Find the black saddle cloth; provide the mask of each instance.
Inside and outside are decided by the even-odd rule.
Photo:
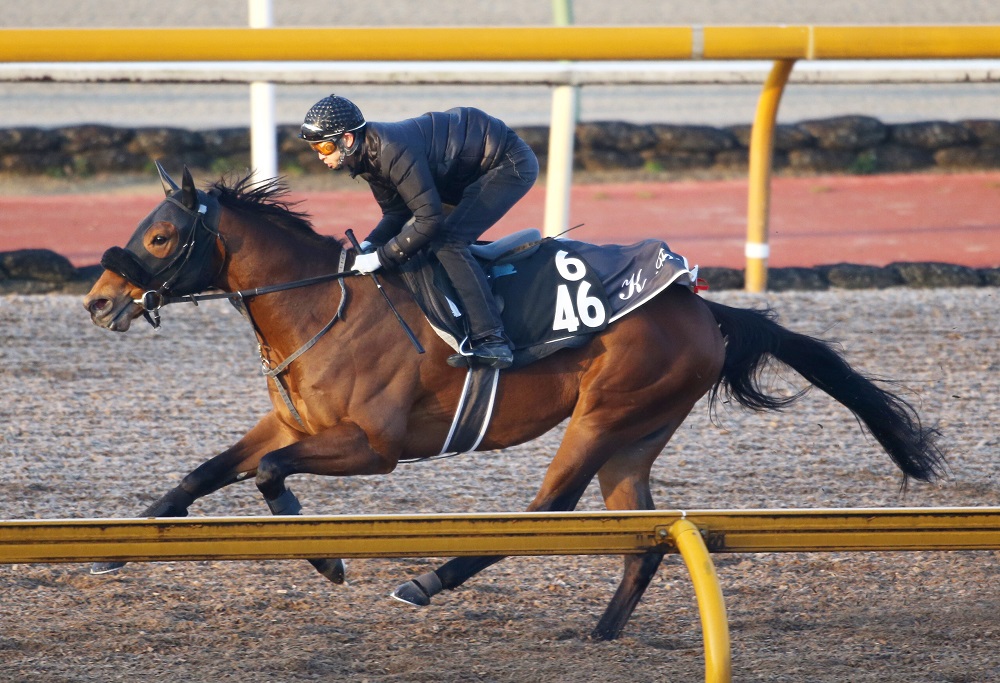
[[[521,367],[561,349],[581,346],[616,320],[633,311],[672,284],[694,288],[697,278],[697,267],[690,269],[685,258],[669,250],[665,242],[650,239],[631,245],[598,245],[558,238],[540,238],[538,231],[524,231],[496,242],[472,247],[472,251],[484,268],[500,310],[506,333],[514,346],[514,367]],[[402,278],[434,329],[456,350],[468,352],[468,331],[465,317],[455,303],[458,299],[442,268],[431,253],[422,252],[401,267]]]

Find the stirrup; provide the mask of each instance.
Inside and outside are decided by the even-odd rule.
[[[449,356],[446,362],[450,366],[456,368],[469,368],[472,364],[472,356],[467,356],[460,353],[456,353]]]
[[[503,337],[495,336],[481,341],[473,347],[470,354],[457,353],[450,356],[446,361],[450,366],[458,368],[476,365],[482,365],[494,369],[504,369],[510,367],[513,363],[513,352],[509,344]]]
[[[449,366],[456,368],[469,368],[475,366],[482,366],[500,370],[508,368],[513,364],[513,359],[508,360],[499,358],[480,358],[474,355],[470,356],[465,356],[461,354],[452,354],[446,361]]]

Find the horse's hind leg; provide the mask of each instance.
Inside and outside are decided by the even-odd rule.
[[[528,511],[573,511],[593,476],[605,467],[602,484],[609,509],[647,509],[653,506],[647,481],[652,462],[692,408],[718,378],[724,355],[724,346],[716,322],[702,302],[683,288],[670,288],[650,304],[651,315],[624,318],[602,340],[604,351],[581,377],[575,407],[564,438]],[[627,560],[623,582],[594,635],[612,639],[622,630],[662,558],[656,553]],[[473,575],[503,558],[495,557],[454,558],[436,570],[399,587],[393,596],[413,604],[428,605],[431,597],[442,590],[457,587]]]
[[[573,510],[595,474],[603,463],[602,454],[610,453],[616,448],[615,435],[603,430],[599,420],[588,426],[591,421],[584,417],[572,421],[554,459],[550,465],[538,494],[527,509],[530,512],[563,511]],[[456,588],[474,575],[504,558],[500,556],[456,557],[435,570],[402,584],[393,592],[392,597],[417,606],[428,606],[432,597],[443,590]]]
[[[663,448],[676,427],[669,427],[627,449],[620,451],[606,463],[598,473],[598,478],[607,508],[611,510],[653,510],[654,505],[649,485],[649,476],[652,463]],[[595,639],[608,640],[617,638],[623,630],[662,561],[663,552],[649,551],[640,555],[625,555],[622,581],[591,636]]]
[[[417,606],[428,606],[432,597],[443,590],[456,588],[473,576],[503,559],[506,556],[473,556],[453,558],[437,569],[422,575],[399,586],[391,595],[395,599]],[[565,494],[550,502],[539,504],[537,499],[526,510],[530,512],[561,511],[573,510],[585,490],[593,474],[591,473],[583,483]]]

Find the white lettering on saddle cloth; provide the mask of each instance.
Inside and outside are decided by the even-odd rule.
[[[552,330],[565,330],[574,334],[579,328],[581,323],[586,327],[599,328],[603,325],[607,317],[607,313],[600,298],[589,295],[591,286],[589,282],[579,282],[587,275],[586,264],[581,260],[571,256],[564,250],[559,250],[556,255],[554,261],[559,276],[569,284],[562,283],[557,286],[555,313]],[[571,293],[570,289],[572,285],[578,283],[575,298]]]
[[[630,277],[622,282],[621,289],[627,289],[627,291],[619,292],[618,296],[622,301],[627,301],[636,295],[641,293],[648,282],[648,278],[642,278],[643,269],[641,267],[637,272],[633,273]],[[665,249],[660,248],[655,260],[655,277],[665,265],[667,261],[681,261],[678,257]]]
[[[622,284],[622,289],[627,287],[628,291],[619,293],[619,298],[626,301],[642,291],[646,284],[647,280],[645,279],[639,280],[642,276],[642,270],[641,267],[637,273],[633,273],[629,279],[625,280]]]

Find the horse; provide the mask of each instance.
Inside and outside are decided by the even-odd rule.
[[[381,272],[378,287],[348,268],[355,252],[343,239],[317,235],[281,180],[221,179],[199,191],[186,167],[180,187],[159,167],[166,197],[139,225],[125,249],[112,247],[101,261],[106,268],[82,302],[96,326],[123,333],[143,314],[156,324],[162,304],[225,296],[240,308],[259,340],[263,363],[273,371],[268,386],[272,409],[235,444],[201,464],[143,512],[142,517],[182,517],[196,499],[251,477],[274,515],[300,514],[302,505],[285,483],[292,474],[335,476],[390,474],[401,461],[436,457],[449,431],[467,372],[445,362],[454,351],[430,325],[396,272]],[[763,385],[762,374],[773,362],[786,365],[850,410],[901,470],[903,491],[910,479],[929,482],[944,472],[938,430],[924,426],[912,405],[853,368],[830,343],[783,328],[771,309],[738,309],[701,297],[689,287],[673,284],[663,289],[647,304],[612,323],[578,347],[562,349],[531,364],[499,372],[494,412],[476,450],[501,449],[535,439],[568,419],[564,436],[527,511],[571,511],[596,475],[607,510],[651,510],[650,472],[655,460],[698,401],[708,393],[710,410],[722,399],[755,411],[781,411],[802,395],[774,396]],[[592,633],[594,640],[615,639],[622,632],[663,558],[663,548],[625,557],[621,582]],[[455,588],[503,557],[458,557],[399,586],[392,597],[424,607],[441,591]],[[345,565],[337,558],[309,560],[330,581],[343,582]],[[118,570],[124,563],[96,563],[94,573]],[[386,300],[393,304],[396,319],[386,314]]]

